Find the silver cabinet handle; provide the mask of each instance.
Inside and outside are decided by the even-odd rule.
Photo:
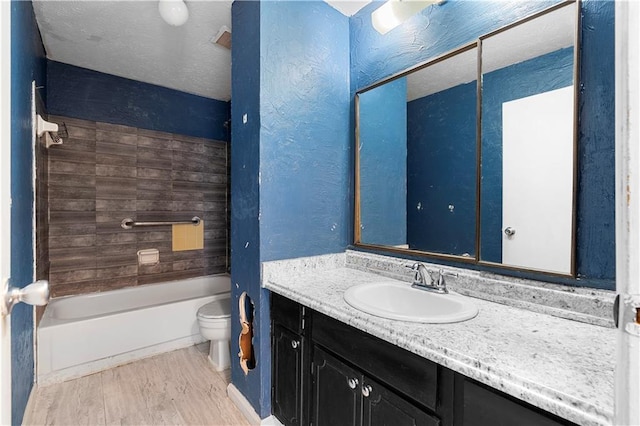
[[[511,227],[506,227],[504,231],[505,235],[509,237],[513,236],[516,232],[516,230],[515,229]]]
[[[349,378],[347,381],[349,388],[354,389],[356,388],[359,382],[358,379],[354,378]]]
[[[299,341],[293,340],[291,341],[291,345],[293,349],[297,349],[299,345]]]
[[[367,384],[362,387],[362,394],[365,398],[369,396],[372,391],[372,389],[371,385]]]

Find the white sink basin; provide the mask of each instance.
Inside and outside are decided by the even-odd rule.
[[[442,294],[411,288],[410,284],[393,281],[384,281],[359,285],[349,288],[344,294],[344,299],[348,304],[357,309],[375,316],[396,320],[425,323],[450,323],[468,320],[475,317],[479,310],[472,302],[470,298],[455,294]]]

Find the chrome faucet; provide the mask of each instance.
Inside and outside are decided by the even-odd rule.
[[[414,281],[412,284],[412,288],[444,294],[448,293],[444,277],[445,273],[441,270],[437,271],[437,277],[435,280],[424,265],[420,263],[415,263],[411,266],[406,266],[415,271]]]

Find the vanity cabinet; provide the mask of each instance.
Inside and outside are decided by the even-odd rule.
[[[356,426],[392,425],[397,426],[436,426],[440,424],[438,419],[429,415],[425,410],[409,402],[396,394],[388,388],[348,365],[315,345],[313,353],[313,396],[311,402],[313,409],[312,424],[318,426],[331,426],[335,425]]]
[[[271,314],[272,319],[272,412],[284,425],[343,426],[403,425],[422,426],[553,426],[574,424],[505,394],[401,348],[320,313],[313,311],[272,292]]]

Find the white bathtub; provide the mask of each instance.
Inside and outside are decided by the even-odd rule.
[[[203,277],[134,287],[118,290],[52,299],[47,307],[37,331],[37,377],[40,384],[54,383],[93,373],[138,359],[203,342],[199,332],[196,314],[199,307],[214,300],[228,296],[230,291],[230,280],[228,275],[214,275]]]

